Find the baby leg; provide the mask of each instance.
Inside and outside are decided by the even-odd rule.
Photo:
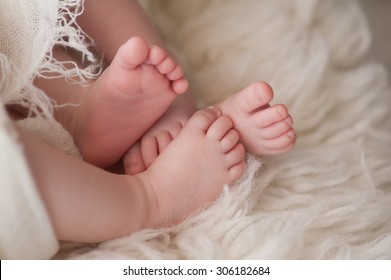
[[[216,199],[225,185],[231,183],[242,175],[244,168],[244,148],[238,142],[239,136],[232,128],[232,122],[226,117],[219,117],[218,110],[208,109],[196,113],[169,147],[165,150],[148,170],[135,176],[113,174],[82,161],[69,156],[47,145],[23,130],[19,128],[20,137],[32,175],[48,212],[58,239],[67,241],[84,242],[99,242],[115,238],[145,228],[157,227],[174,224]]]

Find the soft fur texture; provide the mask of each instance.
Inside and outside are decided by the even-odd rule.
[[[295,149],[286,155],[267,158],[255,158],[249,155],[247,175],[240,182],[226,189],[221,198],[209,208],[191,217],[181,224],[170,229],[146,230],[95,246],[66,246],[57,257],[75,259],[391,259],[391,92],[387,79],[387,73],[382,65],[369,63],[365,58],[371,43],[371,37],[364,14],[356,1],[280,0],[196,0],[151,0],[143,2],[173,50],[184,61],[194,91],[203,105],[211,104],[226,97],[254,81],[265,80],[275,89],[275,102],[284,102],[292,113],[299,138]]]

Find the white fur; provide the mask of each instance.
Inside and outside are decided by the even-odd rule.
[[[59,257],[81,259],[134,259],[381,259],[391,259],[391,91],[387,81],[387,73],[381,65],[369,63],[365,58],[371,43],[371,35],[364,15],[356,1],[278,0],[212,0],[158,1],[152,0],[143,2],[168,42],[179,57],[185,57],[184,62],[194,90],[202,104],[212,104],[254,81],[265,80],[275,88],[275,102],[285,102],[292,113],[299,138],[296,148],[286,155],[260,159],[249,157],[247,174],[242,181],[227,189],[219,200],[210,207],[172,229],[146,230],[92,247],[80,247],[62,252]]]

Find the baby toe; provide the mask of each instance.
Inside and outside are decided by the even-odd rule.
[[[170,72],[166,74],[167,78],[173,81],[183,78],[184,74],[183,68],[179,65],[175,65],[174,69]]]
[[[151,165],[158,156],[159,152],[159,149],[157,139],[154,137],[144,137],[141,141],[141,150],[143,159],[145,164],[147,168]]]
[[[270,150],[269,149],[267,153],[264,154],[271,155],[278,155],[283,154],[287,152],[293,148],[295,144],[295,141],[293,141],[293,142],[286,146],[281,148]]]
[[[156,65],[160,64],[167,56],[167,55],[166,51],[162,48],[158,46],[152,46],[149,48],[149,52],[147,61],[149,64]]]
[[[185,93],[188,89],[189,85],[189,83],[187,79],[181,78],[183,79],[176,80],[172,82],[171,87],[173,91],[177,94],[181,94]]]
[[[259,133],[261,138],[266,139],[272,139],[282,135],[287,132],[291,128],[293,124],[293,120],[291,116],[289,116],[283,120],[279,121],[261,129],[260,129]]]
[[[226,154],[226,160],[228,169],[229,169],[241,162],[244,159],[245,155],[245,150],[244,146],[240,143],[239,142],[236,146],[227,153]]]
[[[163,152],[165,149],[171,142],[173,140],[169,132],[167,131],[163,131],[156,137],[157,141],[159,154]]]
[[[229,174],[230,180],[228,183],[230,184],[238,180],[243,174],[246,168],[246,165],[243,159],[242,161],[233,166],[229,169]]]
[[[123,159],[123,165],[125,170],[125,174],[132,175],[145,171],[146,167],[142,156],[140,143],[138,142],[130,148],[124,156]]]
[[[249,113],[262,107],[268,104],[272,100],[273,96],[273,91],[271,87],[267,83],[263,82],[258,82],[252,84],[241,91],[236,95],[235,100],[236,105],[240,108],[240,110],[244,112]]]
[[[220,141],[227,133],[233,127],[233,123],[229,117],[225,116],[221,116],[211,125],[207,132],[207,138],[212,139]]]
[[[189,128],[189,127],[196,128],[200,130],[206,134],[209,128],[214,122],[221,114],[219,110],[217,108],[213,107],[208,107],[208,108],[200,110],[199,110],[193,114],[184,127],[184,129]]]
[[[230,129],[226,135],[221,139],[221,146],[223,153],[227,153],[235,147],[238,143],[240,138],[239,134],[236,130],[232,129]]]
[[[256,121],[256,124],[258,128],[265,128],[275,123],[285,119],[289,116],[288,110],[285,105],[281,104],[278,104],[265,109],[258,112],[253,115],[253,117]]]
[[[175,69],[176,65],[174,59],[169,56],[167,56],[167,57],[163,59],[163,61],[156,65],[156,67],[160,73],[165,75],[171,72]]]
[[[133,37],[130,39],[119,48],[117,53],[111,65],[123,68],[133,68],[138,66],[146,60],[149,52],[149,47],[147,43],[143,38],[137,37]]]
[[[264,147],[269,150],[275,150],[284,148],[290,145],[296,141],[296,134],[293,128],[290,128],[289,130],[280,136],[277,137],[273,139],[269,139],[264,141]]]

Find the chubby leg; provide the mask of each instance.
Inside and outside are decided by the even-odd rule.
[[[277,155],[288,151],[294,146],[296,139],[296,133],[292,126],[293,121],[286,107],[281,104],[270,106],[268,103],[272,101],[273,95],[273,90],[269,85],[263,82],[259,82],[251,85],[217,105],[225,115],[229,116],[233,120],[235,128],[239,132],[242,142],[248,151],[259,156],[264,155]]]
[[[190,214],[216,199],[225,185],[231,183],[242,175],[244,168],[244,149],[238,142],[238,135],[232,128],[232,122],[226,117],[219,117],[216,110],[208,109],[197,112],[189,121],[179,135],[146,172],[133,176],[112,174],[85,162],[71,157],[47,145],[22,129],[18,129],[20,133],[20,140],[24,147],[27,160],[39,191],[47,209],[57,236],[60,240],[80,242],[99,242],[111,239],[145,228],[165,226],[179,222]]]
[[[100,242],[117,237],[151,226],[149,213],[157,211],[157,201],[152,189],[148,189],[136,176],[130,176],[116,175],[103,170],[78,159],[71,157],[41,141],[30,133],[19,128],[20,141],[24,147],[25,155],[38,190],[45,205],[58,239],[63,241],[82,242]]]

